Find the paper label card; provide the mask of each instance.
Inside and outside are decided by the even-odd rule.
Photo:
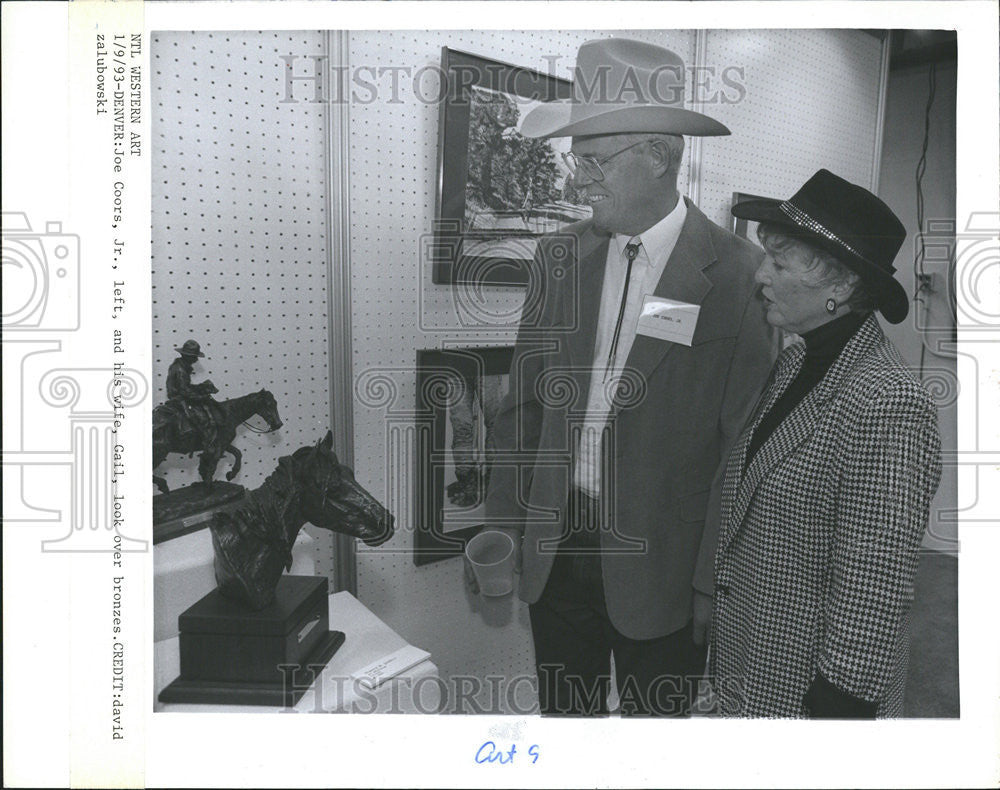
[[[682,302],[652,295],[645,295],[636,330],[639,334],[685,345],[691,347],[701,305]]]
[[[410,644],[392,653],[353,673],[352,677],[356,678],[363,685],[369,688],[376,688],[386,681],[395,677],[431,657],[429,653]]]

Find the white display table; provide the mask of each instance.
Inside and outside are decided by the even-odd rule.
[[[330,629],[345,632],[345,642],[330,660],[322,674],[292,709],[297,712],[334,713],[346,712],[369,713],[437,713],[440,702],[440,682],[437,666],[429,659],[425,660],[374,689],[363,688],[353,679],[352,674],[409,644],[349,593],[341,592],[329,597]],[[155,643],[154,658],[155,687],[154,712],[201,712],[272,713],[283,709],[263,706],[159,703],[155,696],[179,675],[179,638],[175,636]]]

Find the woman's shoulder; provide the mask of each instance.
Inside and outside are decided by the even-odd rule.
[[[909,417],[917,418],[936,413],[936,407],[930,393],[924,385],[905,364],[892,342],[882,334],[858,359],[847,373],[842,391],[842,397],[848,405],[860,410],[882,412],[884,416]]]

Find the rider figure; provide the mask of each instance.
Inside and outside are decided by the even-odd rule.
[[[215,438],[216,428],[211,412],[212,394],[219,390],[208,380],[195,385],[191,385],[191,376],[194,363],[199,358],[206,357],[194,339],[186,341],[180,348],[174,348],[181,355],[171,363],[168,371],[166,384],[168,403],[173,403],[181,417],[178,428],[179,434],[185,438],[196,431],[200,433],[206,445],[211,443]]]

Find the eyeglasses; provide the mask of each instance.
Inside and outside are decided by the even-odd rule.
[[[601,166],[628,150],[653,140],[642,140],[599,160],[591,155],[578,155],[571,151],[561,154],[564,161],[574,178],[580,171],[590,179],[597,182],[603,181],[606,176]]]

